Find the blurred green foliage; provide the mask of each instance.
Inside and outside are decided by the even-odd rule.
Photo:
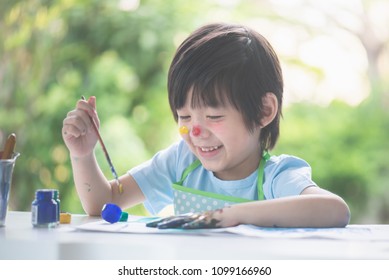
[[[148,0],[139,2],[135,0],[119,1],[89,0],[39,0],[19,1],[9,0],[0,2],[0,142],[1,146],[9,133],[15,132],[17,136],[17,150],[21,155],[16,164],[11,195],[10,210],[29,211],[35,190],[42,188],[56,188],[60,190],[62,210],[77,213],[84,213],[74,187],[68,152],[61,138],[62,121],[81,96],[95,95],[101,124],[101,133],[117,170],[121,174],[133,166],[151,157],[154,153],[177,139],[176,126],[170,112],[166,95],[166,84],[167,70],[177,44],[191,31],[207,20],[205,16],[213,6],[212,1]],[[321,186],[341,195],[351,205],[353,222],[389,222],[389,185],[388,113],[382,103],[380,88],[368,99],[357,107],[352,107],[341,102],[334,102],[327,107],[301,103],[285,108],[280,141],[273,154],[285,153],[297,155],[307,160],[312,166],[314,180]],[[100,163],[108,178],[112,176],[99,146],[95,149]],[[135,207],[133,213],[146,214],[141,207]]]
[[[388,185],[389,179],[389,151],[387,142],[389,138],[389,113],[384,111],[382,107],[373,106],[369,99],[356,108],[339,101],[335,101],[327,107],[312,106],[312,104],[296,104],[285,111],[281,131],[280,141],[273,152],[276,154],[293,152],[294,155],[304,158],[312,167],[314,181],[324,188],[328,189],[344,198],[348,203],[351,209],[353,222],[378,222],[387,223],[389,219],[388,201],[389,197]]]

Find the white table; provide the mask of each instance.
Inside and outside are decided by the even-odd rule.
[[[201,260],[205,259],[214,260],[253,260],[266,259],[270,260],[309,259],[321,260],[332,259],[347,259],[351,260],[362,259],[389,259],[389,225],[371,225],[388,233],[388,240],[352,240],[317,238],[268,238],[248,237],[232,234],[223,234],[207,236],[192,235],[156,234],[133,234],[94,232],[76,230],[75,226],[89,222],[95,221],[99,219],[81,215],[72,215],[72,223],[68,225],[61,225],[53,229],[38,229],[31,225],[31,212],[16,212],[10,211],[7,216],[6,225],[0,229],[0,259],[5,260],[37,259],[42,260],[56,259],[75,260],[130,260]]]

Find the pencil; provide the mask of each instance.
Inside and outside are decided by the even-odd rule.
[[[111,160],[108,152],[100,134],[97,126],[95,122],[91,116],[89,115],[88,115],[93,127],[96,134],[98,138],[98,140],[103,150],[105,156],[110,168],[113,175],[118,185],[120,195],[123,191],[123,187],[119,179],[116,171]],[[84,96],[81,96],[82,100],[86,100]]]

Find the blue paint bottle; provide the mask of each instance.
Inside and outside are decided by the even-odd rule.
[[[36,191],[35,195],[35,199],[32,203],[31,209],[32,215],[32,223],[34,227],[49,228],[55,227],[58,225],[59,217],[58,219],[59,206],[55,200],[55,190],[49,189],[41,189]]]

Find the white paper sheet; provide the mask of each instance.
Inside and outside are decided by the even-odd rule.
[[[148,217],[130,216],[128,221],[111,224],[103,220],[88,223],[75,227],[80,230],[95,231],[118,233],[149,234],[190,234],[203,235],[226,234],[235,234],[245,236],[263,238],[314,238],[358,240],[373,241],[389,241],[389,225],[350,225],[345,228],[270,228],[258,227],[250,225],[241,225],[234,227],[214,229],[185,230],[181,229],[161,229],[146,227],[146,223],[156,218],[154,217]]]

